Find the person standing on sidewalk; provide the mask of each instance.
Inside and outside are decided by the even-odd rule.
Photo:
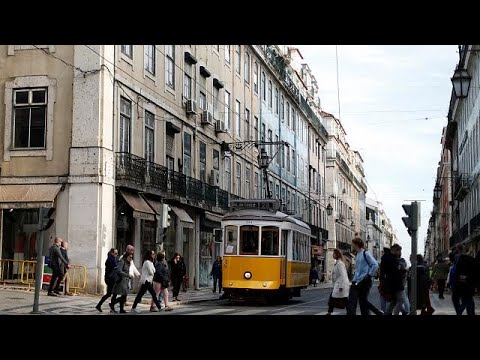
[[[386,275],[389,283],[388,287],[393,294],[393,301],[388,303],[386,314],[392,315],[390,314],[398,315],[402,309],[405,313],[409,313],[410,309],[410,305],[406,290],[405,289],[406,267],[406,261],[400,257],[402,248],[398,243],[391,246],[391,253],[394,257],[390,273]]]
[[[54,240],[54,244],[50,247],[49,251],[49,255],[50,259],[49,266],[52,270],[52,275],[47,295],[50,296],[56,296],[60,293],[55,288],[57,280],[61,281],[63,274],[62,267],[69,268],[68,260],[64,258],[60,250],[60,247],[63,240],[57,236]]]
[[[383,312],[368,301],[368,297],[372,284],[372,280],[379,267],[377,262],[370,253],[364,250],[364,242],[359,238],[352,239],[352,249],[356,256],[355,260],[356,268],[353,278],[349,296],[349,302],[347,310],[347,315],[356,315],[357,303],[360,302],[361,315],[369,315],[370,310],[377,315],[383,315]]]
[[[185,264],[181,258],[181,256],[179,253],[175,253],[173,258],[170,263],[171,278],[173,285],[173,301],[178,301],[178,296],[183,279],[186,274],[186,268]]]
[[[66,264],[61,263],[61,267],[62,277],[58,279],[57,279],[55,288],[54,292],[56,293],[60,293],[60,286],[63,281],[63,293],[71,295],[69,292],[69,288],[68,275]],[[60,249],[62,255],[66,260],[69,265],[70,261],[68,255],[68,242],[62,239]]]
[[[455,283],[454,287],[457,294],[460,299],[460,303],[458,307],[457,314],[461,316],[466,308],[467,315],[475,315],[475,305],[473,297],[475,292],[476,278],[475,259],[471,256],[466,254],[465,247],[460,243],[456,248],[454,277],[455,275],[454,283]]]
[[[141,286],[138,292],[131,309],[132,312],[137,312],[136,308],[138,304],[141,300],[144,294],[148,291],[152,297],[153,302],[157,306],[158,310],[162,309],[152,285],[155,269],[153,262],[155,254],[155,251],[146,251],[142,268],[142,272],[140,280]]]
[[[115,269],[118,263],[117,264],[118,249],[112,248],[109,252],[105,264],[105,271],[104,280],[107,285],[107,293],[102,297],[98,303],[95,308],[100,312],[102,312],[101,306],[108,298],[112,296],[112,291],[115,281]]]
[[[332,275],[333,289],[329,299],[328,306],[328,310],[327,315],[331,315],[335,307],[342,308],[340,309],[347,308],[347,313],[349,312],[347,307],[348,303],[350,284],[345,264],[345,260],[343,255],[340,250],[334,248],[333,252],[333,256],[335,263],[332,271]]]
[[[434,281],[436,282],[439,295],[439,299],[444,299],[444,293],[446,282],[447,276],[448,278],[449,267],[448,263],[445,261],[441,255],[438,255],[436,264],[434,265],[433,272],[432,276]]]
[[[219,293],[221,293],[222,287],[222,260],[220,256],[217,256],[216,259],[213,264],[212,267],[210,274],[213,278],[213,293],[217,292],[216,291],[217,281],[218,283]]]

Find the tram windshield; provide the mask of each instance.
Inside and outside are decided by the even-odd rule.
[[[261,255],[266,255],[275,256],[279,255],[279,231],[277,227],[262,227],[261,250]]]
[[[259,226],[240,226],[240,255],[258,255],[259,245]]]
[[[225,229],[226,238],[225,243],[225,254],[236,255],[237,253],[237,226],[227,226]]]

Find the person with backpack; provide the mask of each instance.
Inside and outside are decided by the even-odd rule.
[[[383,315],[383,312],[368,301],[368,297],[372,284],[372,280],[379,267],[378,263],[371,254],[364,249],[364,244],[363,240],[359,238],[352,239],[352,249],[356,256],[355,260],[356,268],[349,294],[349,302],[347,311],[347,315],[356,315],[357,303],[359,303],[362,316],[363,315],[369,315],[370,310],[377,315]]]

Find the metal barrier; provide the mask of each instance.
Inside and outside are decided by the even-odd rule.
[[[6,285],[10,284],[28,286],[29,290],[35,283],[36,277],[36,265],[37,261],[31,260],[22,260],[0,259],[0,284]],[[86,288],[86,267],[81,265],[76,265],[72,264],[67,272],[67,291],[72,290],[75,295],[80,291],[84,291]]]
[[[77,295],[78,291],[84,291],[86,287],[86,267],[81,265],[71,265],[67,272],[67,291],[73,290],[74,295]]]

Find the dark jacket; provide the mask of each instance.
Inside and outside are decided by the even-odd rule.
[[[429,296],[430,280],[428,273],[428,268],[423,264],[419,264],[417,267],[417,305],[416,303],[417,310],[423,310],[427,305],[427,296]],[[411,277],[409,272],[408,281],[408,293],[410,294],[411,284]],[[410,267],[410,273],[412,270]]]
[[[380,267],[380,275],[379,277],[383,287],[383,291],[387,294],[392,295],[399,291],[404,290],[401,268],[398,258],[389,252],[383,255],[381,260]]]
[[[221,277],[222,273],[222,262],[216,261],[215,261],[212,266],[212,268],[210,274],[210,275],[219,278],[217,277]]]
[[[60,247],[55,244],[54,244],[50,247],[49,252],[50,261],[49,264],[50,267],[53,271],[61,273],[62,272],[62,264],[64,265],[63,266],[68,265],[68,260],[64,258],[60,250]]]
[[[170,273],[167,262],[164,260],[162,261],[156,261],[155,264],[155,271],[153,279],[153,281],[162,284],[162,287],[168,287],[168,285],[170,277]]]
[[[123,294],[124,296],[128,295],[129,285],[129,272],[130,264],[126,264],[128,263],[124,259],[120,260],[119,260],[115,270],[119,275],[119,281],[115,282],[114,287],[113,285],[112,293],[115,294],[122,296]]]
[[[106,284],[110,284],[110,282],[114,282],[115,280],[115,269],[118,264],[118,260],[116,256],[114,256],[109,253],[107,259],[105,263],[105,277],[104,279]]]
[[[67,262],[67,264],[65,264],[62,262],[60,266],[61,270],[61,272],[65,274],[67,270],[66,265],[70,263],[68,256],[67,250],[62,247],[60,247],[60,251],[62,255]]]
[[[170,265],[171,277],[174,278],[179,279],[186,275],[186,267],[184,261],[183,263],[183,259],[180,259],[176,264],[174,260],[172,260],[170,261]]]
[[[319,277],[318,272],[315,268],[312,268],[310,271],[310,281],[314,280],[318,280]]]
[[[471,256],[463,254],[458,256],[455,264],[455,289],[459,295],[466,295],[473,296],[477,279],[475,259]]]

